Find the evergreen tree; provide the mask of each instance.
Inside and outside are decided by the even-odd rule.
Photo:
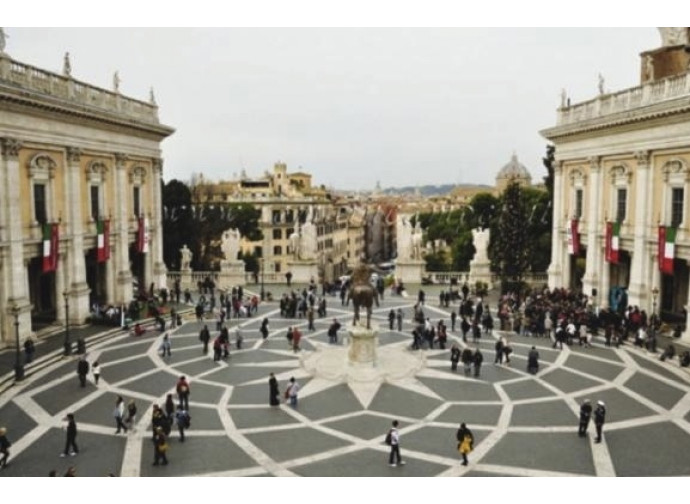
[[[498,219],[497,232],[492,234],[493,264],[501,279],[503,293],[510,291],[517,292],[519,296],[523,289],[523,278],[529,266],[529,261],[527,235],[528,226],[526,225],[528,218],[524,203],[523,190],[517,182],[513,181],[507,187],[502,195],[503,203]]]

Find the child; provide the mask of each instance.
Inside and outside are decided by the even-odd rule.
[[[94,377],[94,381],[96,385],[98,385],[100,377],[101,371],[98,360],[97,362],[96,360],[92,365],[92,372]]]

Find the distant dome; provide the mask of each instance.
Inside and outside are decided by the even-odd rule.
[[[497,175],[496,179],[507,178],[531,179],[531,175],[525,166],[519,162],[516,154],[513,154],[511,158],[510,162],[503,166]]]

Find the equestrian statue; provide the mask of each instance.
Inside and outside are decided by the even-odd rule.
[[[351,285],[347,295],[346,307],[351,299],[353,301],[354,311],[353,325],[357,325],[360,320],[360,307],[365,307],[367,311],[366,328],[370,330],[370,322],[372,311],[372,307],[375,300],[377,308],[379,303],[377,290],[371,285],[370,280],[371,271],[364,263],[356,267],[351,276]]]

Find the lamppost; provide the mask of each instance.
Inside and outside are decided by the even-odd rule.
[[[64,345],[63,343],[64,349],[64,355],[68,357],[71,353],[71,345],[69,331],[69,292],[64,290],[63,295],[65,303],[65,330]]]
[[[264,271],[265,267],[264,262],[264,258],[262,257],[260,258],[261,272],[261,280],[260,297],[261,301],[264,301],[265,297],[264,282]]]
[[[655,286],[651,291],[652,295],[653,305],[653,317],[656,318],[656,312],[657,298],[659,293],[659,289]]]
[[[19,315],[20,311],[19,307],[15,304],[12,310],[13,315],[15,320],[14,324],[15,326],[16,350],[15,365],[15,381],[21,381],[24,377],[24,366],[21,357],[20,349],[19,328]]]

